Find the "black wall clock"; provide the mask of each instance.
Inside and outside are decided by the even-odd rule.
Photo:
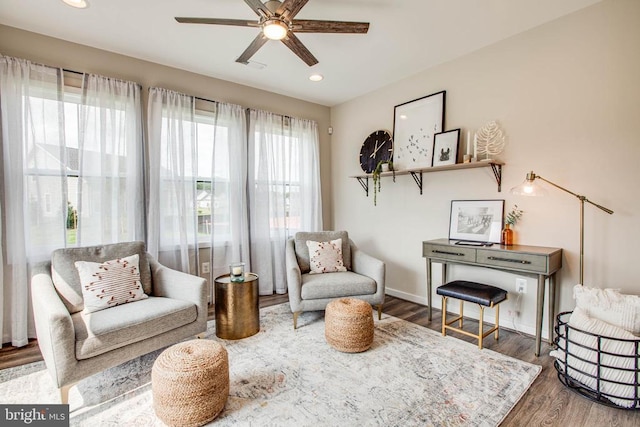
[[[392,138],[389,132],[383,130],[379,130],[370,134],[365,140],[360,151],[360,163],[362,170],[366,173],[372,173],[380,161],[389,161],[392,159],[393,151],[393,143]]]

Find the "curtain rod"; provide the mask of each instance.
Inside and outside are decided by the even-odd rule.
[[[217,101],[200,97],[196,96],[192,96],[195,98],[193,99],[209,102],[216,103],[216,104],[221,102],[219,101]]]
[[[65,72],[66,72],[82,75],[86,74],[85,73],[77,71],[64,68],[61,69]]]
[[[66,72],[83,76],[87,74],[91,74],[105,78],[127,83],[132,83],[136,85],[141,89],[142,89],[143,85],[137,82],[131,81],[130,81],[118,78],[105,76],[101,74],[90,73],[82,72],[65,68],[59,68],[62,69],[64,73],[65,72]]]

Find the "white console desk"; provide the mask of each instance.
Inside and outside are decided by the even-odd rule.
[[[472,246],[458,245],[447,239],[438,239],[423,242],[423,255],[426,259],[426,267],[428,310],[428,321],[432,319],[432,262],[442,263],[442,283],[447,283],[447,264],[460,264],[501,270],[537,278],[536,325],[536,340],[535,355],[540,356],[542,322],[545,292],[545,280],[549,278],[548,312],[549,343],[553,341],[553,329],[555,317],[555,287],[555,274],[562,266],[562,248],[515,245],[507,246],[495,244],[491,246]]]

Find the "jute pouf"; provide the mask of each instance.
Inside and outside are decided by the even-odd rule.
[[[334,348],[342,352],[355,353],[365,351],[371,347],[373,341],[374,331],[374,325],[371,305],[364,301],[352,298],[342,298],[331,302],[327,305],[325,313],[325,337],[328,343]]]
[[[229,393],[229,374],[228,355],[226,349],[219,343],[211,340],[201,339],[196,339],[171,346],[162,352],[154,363],[152,370],[152,385],[153,407],[157,417],[169,426],[200,426],[209,422],[219,415],[226,403]]]

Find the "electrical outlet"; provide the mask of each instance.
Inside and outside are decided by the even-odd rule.
[[[526,294],[527,292],[527,281],[526,279],[518,278],[516,280],[516,289],[517,293],[521,293]]]
[[[205,274],[210,273],[210,264],[209,262],[205,262],[203,263],[202,264],[202,273]]]

